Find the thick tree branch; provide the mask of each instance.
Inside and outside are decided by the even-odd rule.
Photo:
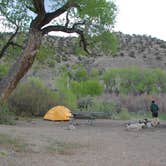
[[[84,20],[85,21],[75,23],[74,25],[73,23],[73,27],[74,29],[78,27],[77,26],[85,25],[86,21]]]
[[[56,31],[60,31],[68,33],[74,33],[75,32],[73,28],[68,28],[64,26],[59,25],[55,26],[51,25],[52,26],[48,26],[42,29],[42,34],[44,35],[50,33],[48,32]]]
[[[50,13],[46,13],[45,17],[41,24],[40,23],[40,27],[42,27],[47,24],[55,18],[66,12],[67,10],[73,7],[79,7],[77,3],[74,2],[69,0],[67,3],[60,8],[55,11]]]
[[[33,30],[33,28],[40,30],[41,26],[40,26],[43,21],[45,17],[46,11],[45,12],[44,0],[33,0],[33,2],[34,10],[37,15],[37,16],[32,22],[30,26]]]
[[[81,42],[84,49],[88,54],[90,54],[87,48],[87,44],[88,45],[83,32],[82,30],[76,29],[74,27],[70,28],[64,27],[66,26],[62,26],[58,25],[60,26],[48,26],[42,29],[42,34],[44,35],[49,33],[50,32],[55,31],[59,31],[67,33],[77,33],[80,37]]]
[[[82,44],[85,51],[89,54],[90,54],[90,53],[87,48],[88,43],[87,42],[84,35],[83,31],[79,30],[77,30],[76,33],[80,35],[80,41]]]
[[[37,14],[36,8],[26,5],[27,8],[31,11]]]
[[[69,18],[69,11],[67,11],[66,16],[66,20],[65,27],[68,27],[70,21]]]
[[[37,10],[35,10],[38,15],[40,16],[43,15],[41,16],[45,15],[45,9],[44,4],[44,0],[33,0],[33,2],[34,8]]]

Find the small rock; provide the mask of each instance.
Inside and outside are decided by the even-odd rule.
[[[68,130],[72,130],[75,129],[75,126],[71,124],[71,126],[70,124],[67,128]]]

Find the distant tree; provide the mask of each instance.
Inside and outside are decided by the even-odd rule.
[[[5,54],[6,50],[8,49],[10,45],[13,45],[21,47],[21,46],[13,42],[13,40],[17,34],[19,29],[19,27],[17,27],[15,32],[11,35],[7,41],[2,47],[0,51],[0,58],[2,58]]]
[[[24,76],[31,67],[36,57],[37,53],[42,41],[42,37],[50,32],[54,31],[58,32],[59,31],[67,33],[76,33],[80,38],[80,44],[88,54],[89,52],[89,44],[91,39],[95,39],[97,42],[97,36],[101,37],[100,38],[100,42],[104,43],[111,48],[111,43],[107,44],[113,39],[111,33],[115,21],[116,11],[116,6],[113,1],[103,0],[27,0],[0,0],[0,6],[3,12],[0,13],[2,15],[6,18],[10,16],[10,20],[14,20],[18,22],[17,23],[21,21],[21,27],[27,27],[28,31],[27,39],[22,50],[20,58],[16,61],[9,71],[8,75],[0,81],[0,100],[5,101],[11,93],[16,87],[21,78]],[[102,36],[108,37],[105,40]]]
[[[13,7],[13,3],[5,2],[7,1],[2,1],[0,7],[0,17],[2,17],[1,22],[3,25],[3,27],[6,27],[11,29],[15,32],[14,33],[10,33],[10,37],[8,32],[8,35],[9,37],[5,43],[3,40],[3,45],[0,49],[0,58],[2,58],[5,54],[5,53],[10,46],[14,46],[22,48],[22,46],[14,41],[14,39],[20,31],[26,31],[28,28],[28,22],[29,22],[31,18],[32,17],[26,14],[28,13],[18,13],[22,6],[15,5],[15,9],[13,11],[14,5]],[[12,9],[12,11],[9,10]]]

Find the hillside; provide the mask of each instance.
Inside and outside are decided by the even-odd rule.
[[[155,38],[151,38],[150,36],[132,35],[134,36],[117,33],[117,36],[119,40],[119,48],[117,53],[115,57],[113,58],[109,56],[100,57],[94,62],[94,66],[100,67],[104,66],[105,68],[116,67],[121,67],[134,66],[152,68],[159,68],[166,69],[166,42]]]
[[[47,82],[49,86],[53,84],[52,83],[59,71],[58,70],[59,66],[64,65],[71,66],[74,64],[83,64],[87,68],[97,68],[100,70],[116,67],[118,68],[132,66],[137,66],[143,68],[160,68],[164,70],[166,69],[166,41],[160,40],[156,38],[151,38],[153,37],[142,35],[144,36],[138,35],[127,35],[120,32],[115,32],[118,40],[118,50],[115,56],[110,54],[105,55],[101,50],[100,51],[96,45],[92,51],[92,57],[88,57],[84,55],[85,53],[81,50],[80,50],[78,42],[76,38],[67,37],[67,38],[52,36],[46,36],[43,41],[44,50],[41,50],[43,57],[48,57],[41,63],[36,60],[32,68],[28,73],[25,78],[32,75],[39,77]]]
[[[142,35],[144,36],[138,35],[128,35],[118,32],[117,31],[116,35],[118,39],[118,50],[115,56],[111,56],[111,54],[104,55],[101,51],[102,50],[97,50],[97,48],[92,49],[92,54],[93,58],[82,57],[80,56],[75,56],[76,53],[77,55],[76,48],[77,44],[75,39],[71,38],[50,37],[46,37],[43,43],[48,43],[52,46],[56,48],[57,52],[56,53],[57,56],[61,57],[60,63],[61,62],[72,63],[76,63],[80,62],[87,61],[94,67],[101,68],[122,67],[131,66],[135,66],[153,68],[159,68],[166,69],[166,41],[160,40],[156,38],[151,38],[153,37]]]

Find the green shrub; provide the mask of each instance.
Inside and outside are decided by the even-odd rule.
[[[82,81],[86,80],[87,78],[87,72],[85,68],[78,68],[75,73],[75,80]]]
[[[105,53],[106,54],[112,53],[110,54],[114,55],[115,55],[115,54],[117,51],[118,41],[115,35],[108,32],[103,32],[103,33],[99,35],[95,35],[90,39],[93,41],[92,46],[93,48],[94,46],[95,50],[101,52],[101,51]]]
[[[120,93],[127,94],[131,93],[132,94],[137,95],[145,93],[149,94],[153,94],[157,93],[157,94],[161,93],[166,92],[166,72],[161,70],[162,69],[140,69],[136,67],[131,67],[127,68],[116,68],[105,71],[103,75],[103,80],[106,88],[104,89],[108,92],[112,93]]]
[[[121,113],[115,114],[117,115],[117,119],[124,120],[128,120],[132,117],[131,116],[127,109],[126,108],[122,108],[120,112]]]
[[[75,55],[78,56],[83,56],[87,55],[87,54],[84,49],[77,44],[75,48],[74,46],[74,50],[73,50]],[[80,43],[78,41],[75,43]]]
[[[81,98],[77,101],[77,105],[80,110],[83,111],[81,110],[86,110],[86,112],[89,108],[90,107],[92,106],[93,102],[92,97],[88,96],[87,97]]]
[[[68,75],[72,81],[73,80],[74,80],[79,82],[87,80],[88,76],[87,77],[87,72],[85,68],[81,66],[74,66],[72,70],[68,71]]]
[[[112,102],[100,101],[95,100],[93,104],[91,109],[92,111],[101,112],[114,112],[115,110],[115,106]]]
[[[77,104],[76,99],[77,101],[76,96],[73,92],[70,87],[70,81],[68,77],[66,76],[62,76],[64,77],[60,77],[56,80],[55,85],[56,89],[58,89],[57,93],[60,97],[61,101],[60,99],[60,103],[65,105],[71,109],[74,108],[72,109],[76,108],[76,102]]]
[[[5,55],[3,61],[4,59],[7,63],[12,62],[17,59],[19,54],[20,55],[22,49],[19,47],[14,45],[10,45],[6,51],[5,50]],[[25,43],[25,36],[26,36],[24,32],[24,35],[20,33],[17,33],[17,34],[14,39],[14,42],[21,46],[21,44],[22,46],[24,41]],[[3,38],[4,39],[0,38],[1,41],[0,41],[0,45],[1,47],[1,42],[2,42],[3,47],[6,42],[7,44],[9,37],[13,34],[9,32],[10,33],[6,32],[8,33],[4,33]]]
[[[47,46],[41,46],[37,55],[37,59],[40,63],[45,64],[46,61],[47,63],[47,59],[51,59],[49,58],[55,59],[55,51],[53,47]]]
[[[59,96],[54,92],[48,89],[39,78],[38,78],[33,77],[29,78],[27,82],[23,83],[18,87],[17,88],[13,94],[9,99],[9,101],[10,105],[16,109],[16,113],[19,115],[25,116],[29,115],[30,116],[42,116],[52,107],[58,104],[60,100]]]
[[[86,96],[86,94],[89,95],[93,96],[97,95],[101,95],[103,91],[103,87],[102,86],[99,82],[98,80],[88,80],[85,82],[83,82],[83,94],[84,92]]]
[[[86,81],[79,82],[75,81],[72,81],[71,84],[71,88],[74,93],[78,96],[85,96],[89,95],[92,96],[101,95],[103,91],[103,89],[102,84],[101,86],[98,80],[88,80]]]
[[[95,69],[97,68],[92,68],[90,72],[90,77],[93,78],[98,78],[99,76],[99,70]]]
[[[59,93],[61,97],[61,104],[62,104],[70,108],[71,109],[75,109],[76,107],[76,97],[74,93],[69,89],[64,90],[66,91],[59,91]]]
[[[52,68],[55,66],[56,62],[55,60],[49,59],[47,61],[48,66]]]
[[[8,105],[4,104],[0,104],[0,124],[5,124],[14,125],[15,123],[15,116],[14,112],[9,111]]]

